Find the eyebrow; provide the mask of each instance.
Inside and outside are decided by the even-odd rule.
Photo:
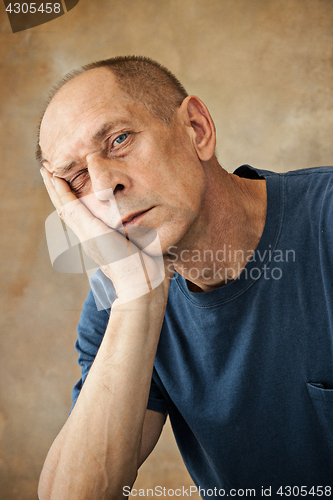
[[[71,163],[62,167],[58,169],[57,170],[57,176],[61,176],[69,172],[78,162],[76,161],[72,161]],[[44,162],[48,162],[48,160],[44,158],[40,147],[38,144],[36,152],[36,158],[39,163],[43,166]]]
[[[76,161],[72,161],[71,163],[59,168],[55,174],[57,176],[62,176],[69,172],[78,162]]]
[[[93,136],[93,141],[95,142],[102,139],[114,128],[118,125],[126,122],[120,122],[118,121],[114,122],[110,121],[112,122],[107,122],[102,125]]]

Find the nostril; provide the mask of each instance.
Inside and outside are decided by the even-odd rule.
[[[114,190],[114,194],[116,194],[117,191],[122,191],[124,189],[124,185],[120,184],[117,184]]]

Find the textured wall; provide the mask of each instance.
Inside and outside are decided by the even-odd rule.
[[[70,405],[70,389],[79,376],[73,345],[76,337],[75,329],[82,303],[88,288],[86,276],[57,274],[50,266],[43,229],[45,218],[53,209],[44,190],[34,159],[36,130],[40,113],[49,88],[63,73],[90,61],[122,54],[141,54],[155,58],[175,72],[190,93],[198,94],[208,106],[217,125],[219,161],[230,171],[242,163],[280,171],[332,163],[333,86],[333,2],[328,0],[144,0],[80,0],[79,4],[67,14],[47,24],[15,34],[11,33],[3,3],[0,4],[0,46],[1,68],[0,83],[1,117],[1,246],[0,429],[0,500],[36,500],[37,479],[47,450],[66,418]],[[176,487],[191,484],[167,427],[161,441],[139,475],[138,485]]]

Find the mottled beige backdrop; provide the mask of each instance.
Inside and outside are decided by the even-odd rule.
[[[332,127],[333,123],[333,0],[83,0],[69,13],[47,24],[15,34],[11,33],[3,2],[0,0],[1,107],[1,307],[0,368],[0,500],[35,500],[38,478],[47,450],[66,419],[70,406],[70,389],[79,377],[74,345],[80,309],[88,289],[86,276],[58,274],[50,265],[44,232],[44,220],[53,209],[45,192],[34,157],[37,123],[49,88],[63,73],[90,61],[117,55],[138,54],[153,57],[170,68],[183,82],[189,93],[198,94],[208,106],[217,125],[219,160],[229,172],[243,163],[279,171],[333,163]],[[138,486],[176,488],[192,484],[175,447],[171,431],[168,424],[161,441],[139,474]]]

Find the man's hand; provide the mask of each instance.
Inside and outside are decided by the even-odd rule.
[[[155,446],[163,426],[164,418],[162,414],[147,409],[147,405],[155,355],[162,326],[169,289],[171,274],[164,278],[163,255],[158,258],[149,257],[141,248],[147,248],[151,242],[146,231],[133,235],[137,245],[95,217],[80,200],[76,198],[65,181],[55,177],[53,185],[51,173],[44,169],[43,176],[51,199],[60,216],[85,246],[86,253],[98,263],[105,274],[113,281],[118,297],[112,307],[108,324],[102,342],[70,416],[54,442],[45,461],[39,484],[39,499],[44,500],[106,500],[123,497],[123,487],[134,483],[138,468]],[[131,307],[122,304],[131,300]]]
[[[148,228],[136,227],[129,232],[123,228],[117,231],[106,225],[100,219],[96,218],[74,194],[65,180],[54,176],[46,169],[42,167],[41,172],[49,195],[59,215],[65,223],[76,235],[82,244],[86,254],[99,266],[104,273],[113,283],[118,297],[117,304],[124,303],[146,294],[160,284],[163,280],[165,275],[164,264],[158,238],[157,232]],[[154,256],[148,255],[149,249],[153,250]],[[95,197],[95,194],[89,194],[88,197]]]

